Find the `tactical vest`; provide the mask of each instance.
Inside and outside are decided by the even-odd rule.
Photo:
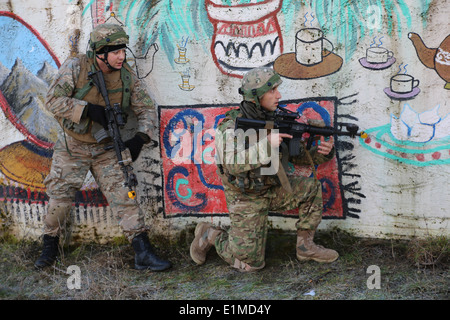
[[[119,102],[123,111],[126,115],[129,111],[131,94],[134,84],[131,68],[125,63],[120,72],[104,73],[104,77],[111,106]],[[96,71],[93,58],[88,58],[84,53],[77,56],[80,60],[80,73],[75,88],[73,98],[85,101],[89,103],[103,106],[107,106],[101,94],[92,82],[88,79],[88,73]],[[78,124],[68,119],[59,119],[60,123],[67,134],[80,141],[91,143],[97,142],[93,135],[95,132],[103,127],[87,118],[82,118]]]
[[[238,190],[244,193],[255,194],[265,194],[270,187],[281,184],[277,176],[275,175],[260,175],[261,168],[256,169],[244,172],[236,176],[233,175],[227,170],[226,165],[218,164],[218,168],[217,173],[221,178],[224,186],[236,190]],[[226,117],[219,126],[218,129],[223,133],[228,129],[234,129],[235,118],[242,117],[242,115],[238,109],[231,110],[226,113]]]

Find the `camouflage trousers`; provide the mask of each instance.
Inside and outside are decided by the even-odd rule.
[[[323,209],[322,190],[320,182],[313,178],[299,177],[290,177],[290,181],[293,191],[290,195],[280,186],[275,186],[269,189],[267,193],[263,195],[244,194],[240,191],[226,188],[225,193],[231,223],[229,231],[221,233],[215,240],[216,251],[221,258],[235,268],[250,271],[263,268],[265,263],[265,254],[268,226],[268,212],[283,212],[289,210],[298,209],[299,219],[296,223],[296,228],[303,230],[315,230],[321,222]]]
[[[126,237],[130,240],[137,234],[147,230],[144,224],[143,214],[136,200],[130,199],[128,195],[128,189],[123,186],[124,177],[117,160],[114,150],[104,150],[104,144],[93,144],[81,142],[67,135],[67,148],[63,137],[55,145],[50,173],[44,181],[49,199],[48,209],[44,219],[44,233],[53,236],[59,235],[64,228],[67,217],[70,213],[76,192],[81,188],[88,172],[90,170],[101,190]]]

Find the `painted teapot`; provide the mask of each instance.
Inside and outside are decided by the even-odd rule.
[[[419,35],[415,33],[409,33],[408,36],[412,42],[415,48],[419,58],[422,63],[427,67],[435,70],[440,77],[446,82],[444,88],[450,90],[450,35],[447,36],[439,46],[438,48],[429,48],[425,45],[423,41]]]

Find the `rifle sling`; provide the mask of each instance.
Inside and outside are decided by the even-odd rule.
[[[311,155],[309,151],[306,147],[306,145],[304,141],[302,139],[301,142],[303,146],[307,157],[311,165],[313,173],[315,179],[319,181],[317,176],[317,172],[315,167],[314,162]]]
[[[273,129],[274,127],[274,121],[267,121],[266,120],[264,129]]]
[[[293,191],[290,183],[286,174],[285,168],[285,164],[287,167],[288,157],[289,153],[287,145],[283,142],[280,146],[281,147],[282,155],[282,162],[278,169],[277,174],[278,177],[282,186],[288,193],[292,193]]]

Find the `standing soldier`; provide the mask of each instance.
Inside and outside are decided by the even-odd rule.
[[[81,188],[89,169],[106,198],[112,211],[118,219],[118,223],[135,251],[135,268],[161,271],[171,267],[171,263],[158,257],[150,244],[142,210],[136,200],[128,197],[128,189],[124,187],[124,177],[114,149],[104,148],[111,144],[111,139],[103,134],[109,129],[105,109],[106,104],[102,95],[89,79],[89,73],[102,70],[111,105],[118,104],[125,115],[133,111],[137,118],[136,135],[123,143],[127,148],[123,153],[132,161],[136,160],[145,144],[157,139],[154,135],[157,118],[154,104],[143,85],[126,62],[126,52],[128,37],[122,27],[112,24],[103,24],[96,27],[90,35],[90,47],[87,53],[66,60],[60,69],[48,92],[46,106],[62,126],[64,134],[55,145],[50,173],[44,181],[49,199],[48,210],[44,220],[43,252],[35,263],[37,269],[53,264],[57,257],[59,238],[77,191]]]
[[[268,211],[281,212],[294,209],[298,209],[299,219],[296,224],[297,232],[297,243],[296,254],[298,261],[313,260],[320,262],[332,262],[338,258],[338,252],[315,244],[312,239],[322,218],[323,205],[321,184],[317,179],[306,177],[287,177],[283,165],[279,165],[277,171],[270,175],[266,175],[263,170],[274,164],[274,159],[286,164],[285,157],[289,156],[282,152],[277,154],[283,138],[293,138],[288,134],[274,132],[259,138],[254,148],[247,146],[241,149],[236,144],[237,140],[234,131],[236,117],[260,120],[271,120],[278,106],[278,102],[281,96],[277,88],[282,82],[278,74],[270,68],[254,68],[244,76],[239,92],[244,96],[239,109],[228,111],[225,118],[216,131],[216,153],[219,157],[218,172],[222,179],[231,223],[229,232],[216,228],[209,223],[201,222],[196,226],[194,239],[190,249],[190,255],[197,264],[204,264],[209,249],[214,245],[219,256],[229,264],[243,272],[260,270],[265,264],[265,251],[268,227]],[[311,160],[317,165],[333,159],[335,153],[332,140],[326,142],[322,136],[319,146],[310,149]],[[298,165],[308,164],[307,151],[301,146],[300,157],[289,157],[289,161]],[[239,163],[239,159],[259,159],[251,163]],[[276,157],[268,156],[270,148]],[[230,145],[235,147],[232,151],[228,150]],[[225,154],[223,147],[228,146]],[[243,149],[244,155],[238,153]]]

